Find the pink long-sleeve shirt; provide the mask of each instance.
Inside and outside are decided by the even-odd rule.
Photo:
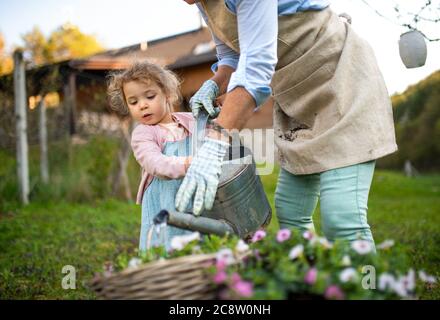
[[[185,161],[186,157],[167,156],[162,153],[165,143],[169,141],[178,141],[185,138],[192,133],[193,127],[195,120],[192,113],[180,112],[172,113],[172,117],[175,123],[178,124],[177,128],[186,130],[176,130],[170,125],[148,125],[140,124],[136,126],[132,133],[131,142],[132,149],[135,157],[142,169],[141,180],[138,190],[136,201],[137,204],[141,204],[143,195],[146,189],[152,181],[155,176],[167,179],[177,179],[185,176]]]

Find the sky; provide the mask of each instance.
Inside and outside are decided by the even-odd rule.
[[[94,35],[108,49],[117,48],[164,37],[198,28],[201,23],[196,7],[188,5],[182,0],[38,0],[0,0],[0,31],[5,37],[7,48],[22,44],[21,36],[38,25],[46,36],[59,26],[67,22],[75,24],[85,33]],[[346,12],[353,18],[353,29],[372,45],[389,90],[391,94],[404,91],[408,86],[417,82],[440,68],[440,41],[428,43],[428,58],[425,66],[417,69],[406,69],[400,59],[398,51],[398,42],[400,35],[407,30],[395,23],[399,20],[392,8],[397,4],[409,11],[415,12],[425,0],[366,0],[372,7],[367,6],[362,0],[330,0],[333,10],[339,13]],[[423,32],[434,38],[440,38],[440,24],[431,24],[420,25]],[[434,0],[437,10],[440,11],[440,0]],[[372,8],[379,10],[386,18],[377,15]],[[404,16],[400,21],[407,21]]]

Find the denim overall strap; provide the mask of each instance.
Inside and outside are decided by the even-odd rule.
[[[153,224],[154,217],[162,210],[175,211],[175,196],[183,180],[184,179],[162,179],[155,176],[152,181],[145,191],[142,202],[142,218],[140,234],[139,251],[143,251],[147,250],[147,235],[150,228]],[[190,154],[191,148],[191,136],[179,141],[166,142],[162,153],[168,156],[186,156]],[[170,226],[166,226],[166,232],[165,243],[162,243],[158,235],[154,231],[152,237],[150,246],[165,245],[167,250],[170,250],[170,244],[172,237],[179,235],[183,235],[191,233],[190,231]]]

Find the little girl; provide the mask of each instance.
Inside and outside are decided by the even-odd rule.
[[[179,104],[179,82],[173,73],[149,62],[137,62],[124,71],[114,73],[110,75],[108,86],[108,94],[110,98],[110,106],[121,115],[130,115],[138,124],[133,131],[131,143],[134,155],[143,170],[136,203],[142,205],[142,216],[139,247],[139,251],[145,251],[147,247],[147,232],[153,224],[154,217],[163,209],[170,211],[175,211],[175,196],[191,161],[190,152],[190,139],[194,118],[191,113],[172,112],[173,108]],[[167,226],[167,240],[164,244],[169,251],[172,236],[188,234],[192,232],[171,226]],[[160,240],[153,231],[152,246],[161,245]]]

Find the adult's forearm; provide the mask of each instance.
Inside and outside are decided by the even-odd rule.
[[[227,129],[236,129],[241,130],[249,119],[250,119],[256,106],[253,98],[245,88],[241,87],[237,87],[228,93],[227,94],[220,113],[217,119],[217,123],[221,126]]]
[[[225,93],[227,89],[232,73],[235,71],[232,67],[226,65],[222,65],[218,67],[217,71],[213,77],[210,79],[216,82],[219,88],[219,94],[217,95],[221,95]]]
[[[236,129],[241,130],[253,114],[253,110],[255,109],[255,101],[246,89],[242,87],[237,87],[225,95],[226,97],[222,105],[221,111],[216,121],[221,126],[227,129]],[[228,85],[231,75],[235,70],[227,65],[219,66],[219,67],[216,73],[212,79],[216,82],[219,87],[219,95],[224,94],[227,90]]]

